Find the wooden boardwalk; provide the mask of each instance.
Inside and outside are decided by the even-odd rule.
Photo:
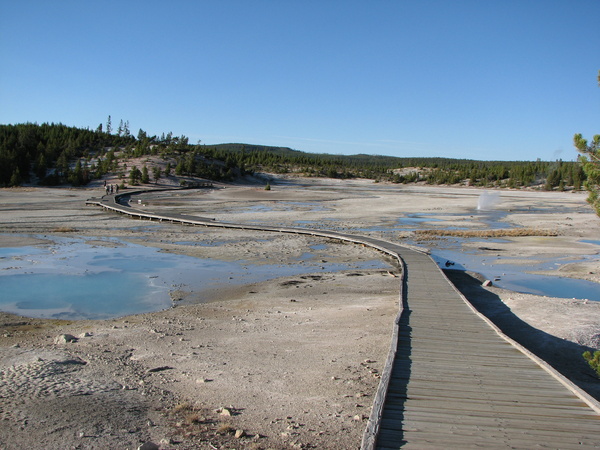
[[[522,449],[545,448],[565,449],[600,448],[600,405],[550,368],[504,336],[474,310],[454,288],[429,256],[396,246],[398,253],[406,265],[404,289],[404,309],[400,317],[397,346],[386,394],[379,417],[372,420],[376,428],[365,435],[364,448],[395,449],[402,447],[422,449],[431,448],[518,448]]]
[[[184,215],[165,215],[140,211],[120,204],[114,196],[87,201],[135,217],[203,225],[316,235],[368,245],[396,257],[404,268],[400,291],[400,311],[393,328],[391,348],[362,444],[363,449],[394,449],[403,447],[421,449],[507,448],[526,449],[543,448],[558,449],[575,449],[600,448],[600,404],[519,345],[505,336],[485,318],[475,311],[466,300],[454,287],[428,255],[402,246],[366,237],[324,231],[215,222],[210,219]]]

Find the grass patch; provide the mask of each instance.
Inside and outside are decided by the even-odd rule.
[[[461,237],[466,238],[470,237],[483,238],[516,237],[527,237],[531,236],[552,237],[558,236],[558,232],[552,230],[548,230],[528,228],[515,228],[511,229],[479,230],[433,230],[429,229],[425,230],[415,230],[415,235],[420,238],[435,237]]]
[[[191,425],[204,423],[207,420],[199,414],[197,413],[191,413],[186,416],[185,421],[186,423]]]
[[[192,406],[187,402],[185,402],[177,405],[173,408],[173,412],[175,413],[179,413],[193,410]]]
[[[221,423],[217,429],[216,432],[218,434],[225,434],[232,433],[236,430],[235,429],[230,423]]]

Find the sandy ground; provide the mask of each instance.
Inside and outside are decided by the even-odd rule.
[[[67,321],[32,319],[0,313],[0,448],[136,448],[150,440],[164,449],[219,448],[322,448],[339,449],[358,448],[389,347],[392,323],[398,309],[398,269],[389,261],[389,269],[350,270],[334,273],[314,272],[236,287],[224,287],[210,292],[211,302],[199,303],[195,293],[182,290],[175,295],[182,299],[170,310],[103,321]],[[401,242],[411,238],[405,233],[389,232],[389,225],[405,214],[434,212],[450,225],[481,229],[476,216],[469,216],[482,192],[476,189],[386,185],[363,181],[283,180],[267,192],[259,186],[230,186],[214,190],[189,191],[141,197],[140,208],[193,214],[225,221],[291,225],[362,233]],[[384,256],[366,248],[308,237],[163,224],[149,232],[140,232],[140,222],[84,205],[85,199],[101,194],[101,187],[89,189],[46,189],[28,188],[0,190],[0,246],[47,245],[54,236],[84,236],[102,242],[111,237],[193,256],[252,261],[256,264],[275,262],[297,264],[306,248],[327,242],[318,258],[335,262],[367,260]],[[600,303],[520,294],[482,285],[476,274],[452,271],[449,276],[476,307],[494,320],[506,332],[600,399],[599,382],[581,359],[582,350],[599,347]],[[521,258],[525,266],[533,259],[572,256],[573,262],[561,266],[557,274],[600,282],[597,246],[580,242],[600,237],[600,220],[592,214],[582,193],[501,191],[501,201],[495,206],[506,213],[504,220],[520,226],[558,231],[559,236],[511,238],[495,245],[492,251]],[[175,244],[182,241],[219,242],[219,246],[194,246]],[[55,339],[65,333],[79,338],[67,344]],[[485,239],[468,246],[486,247]],[[435,247],[436,240],[421,243]]]

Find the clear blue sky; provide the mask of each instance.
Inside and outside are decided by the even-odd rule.
[[[571,136],[578,131],[589,137],[600,132],[600,89],[596,80],[600,66],[600,0],[363,0],[213,0],[127,1],[0,0],[0,123],[52,122],[95,129],[111,115],[115,129],[121,119],[129,121],[133,135],[141,128],[153,135],[169,131],[206,144],[233,142],[286,146],[303,151],[342,154],[368,153],[401,156],[437,156],[480,159],[525,160],[575,159]]]

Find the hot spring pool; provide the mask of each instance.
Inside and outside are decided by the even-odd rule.
[[[46,247],[22,247],[0,248],[0,310],[28,317],[70,319],[105,319],[140,313],[163,310],[173,306],[169,293],[179,289],[196,293],[228,284],[246,284],[280,277],[319,271],[331,272],[359,268],[392,268],[382,260],[376,260],[346,264],[323,263],[319,260],[312,261],[309,247],[301,264],[277,265],[252,265],[245,261],[233,262],[199,258],[163,252],[155,248],[132,244],[116,239],[93,239],[56,238],[54,243]]]

